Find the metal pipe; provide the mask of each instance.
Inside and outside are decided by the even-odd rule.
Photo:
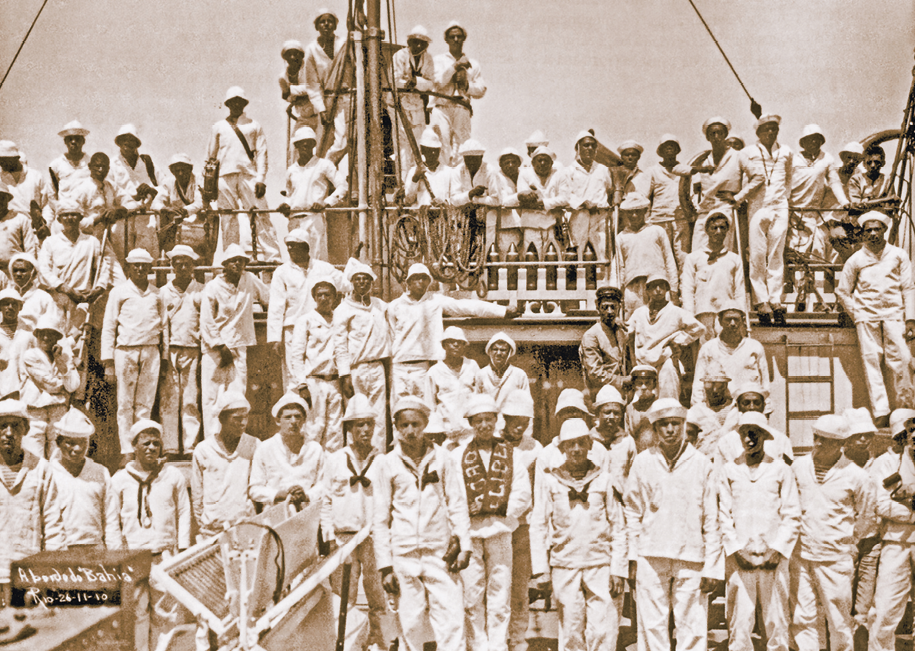
[[[365,113],[365,80],[363,38],[362,32],[354,31],[353,35],[355,54],[356,104],[356,126],[357,130],[356,165],[356,171],[358,190],[358,230],[359,244],[367,242],[367,222],[366,153],[366,139],[367,135]]]
[[[367,64],[370,122],[368,131],[369,143],[368,192],[373,225],[370,245],[371,249],[371,261],[377,272],[381,270],[382,258],[381,245],[381,229],[384,228],[382,207],[383,143],[381,120],[382,101],[380,83],[380,42],[383,35],[380,28],[381,14],[380,0],[366,0],[367,37]]]

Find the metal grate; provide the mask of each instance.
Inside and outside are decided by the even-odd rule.
[[[168,573],[176,582],[202,604],[206,608],[220,619],[224,619],[229,613],[229,606],[226,596],[226,582],[225,571],[219,545],[214,544],[202,553],[170,569]]]

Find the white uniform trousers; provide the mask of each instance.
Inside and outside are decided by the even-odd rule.
[[[438,651],[466,651],[464,627],[462,590],[457,575],[450,573],[439,554],[416,551],[393,557],[393,571],[399,582],[400,590],[397,612],[400,625],[404,651],[422,651],[425,640],[427,609],[429,622],[433,631]]]
[[[527,651],[528,645],[526,639],[530,621],[528,585],[532,572],[531,564],[529,524],[521,523],[512,534],[512,580],[510,602],[510,613],[508,634],[510,651]]]
[[[163,429],[163,443],[165,452],[179,452],[179,438],[183,445],[183,452],[189,452],[193,449],[200,431],[200,415],[198,407],[198,381],[197,377],[200,355],[200,348],[172,346],[169,350],[169,363],[164,373],[160,399],[159,411]]]
[[[853,615],[857,626],[863,626],[870,629],[874,620],[875,608],[875,595],[878,566],[882,548],[882,544],[878,541],[868,552],[858,557],[856,569]]]
[[[622,596],[615,599],[610,596],[609,584],[611,575],[609,565],[575,569],[555,567],[551,568],[553,593],[556,600],[560,631],[561,647],[565,651],[616,651],[619,623],[619,614],[622,603]]]
[[[635,592],[638,627],[638,651],[671,651],[668,626],[670,610],[673,610],[678,651],[706,651],[707,645],[708,594],[700,592],[702,564],[663,558],[639,557]]]
[[[471,112],[466,108],[449,102],[442,105],[438,105],[433,108],[430,118],[430,126],[439,136],[442,143],[441,160],[448,165],[454,166],[461,160],[458,152],[461,145],[471,137]]]
[[[749,273],[753,296],[753,305],[769,302],[780,303],[784,284],[784,253],[788,221],[788,210],[777,210],[762,208],[753,213],[749,226]]]
[[[893,651],[896,647],[896,630],[905,612],[906,605],[912,594],[913,578],[915,571],[915,545],[888,541],[884,541],[880,554],[875,596],[874,595],[875,615],[873,623],[870,628],[869,651]]]
[[[681,383],[679,363],[670,358],[662,362],[652,365],[658,370],[658,394],[659,398],[671,398],[679,400],[680,396]]]
[[[158,217],[154,214],[143,214],[128,217],[125,221],[127,226],[126,235],[126,251],[125,249],[125,237],[122,230],[113,228],[110,241],[119,261],[123,261],[131,250],[138,248],[144,249],[155,259],[159,259],[159,244],[157,231],[158,227]]]
[[[293,361],[289,344],[292,340],[294,329],[294,325],[283,326],[282,334],[283,354],[282,377],[284,393],[293,390],[296,383],[292,375]]]
[[[694,225],[691,246],[691,251],[698,251],[707,246],[708,242],[707,234],[705,230],[705,226],[708,220],[709,212],[700,212]],[[733,210],[722,208],[714,210],[717,212],[726,212],[730,220],[730,227],[725,238],[725,248],[730,251],[737,253],[736,239],[735,234],[736,230]]]
[[[667,234],[669,240],[676,260],[678,271],[682,273],[686,258],[691,250],[691,246],[689,230],[689,221],[685,218],[679,218],[661,222],[650,222],[663,228]]]
[[[392,406],[396,404],[397,400],[406,396],[417,396],[423,398],[427,404],[432,404],[427,394],[428,390],[427,374],[432,362],[421,361],[411,363],[393,363],[392,368],[392,381],[391,402]]]
[[[327,225],[325,213],[299,213],[290,217],[288,221],[288,233],[298,228],[305,228],[311,230],[314,238],[313,251],[310,248],[310,254],[312,258],[324,261],[329,261],[327,234]]]
[[[382,586],[380,574],[377,570],[373,540],[370,535],[358,546],[348,560],[352,563],[349,591],[349,612],[355,611],[360,578],[361,578],[368,607],[369,630],[366,645],[377,644],[381,648],[387,648],[382,629],[382,621],[386,607],[385,593]],[[331,583],[335,594],[341,594],[342,578],[342,566],[331,575]],[[351,540],[354,535],[337,533],[338,546],[343,546]]]
[[[364,362],[351,367],[351,380],[354,392],[366,396],[371,406],[372,411],[375,415],[375,429],[372,440],[373,447],[380,453],[386,453],[386,395],[387,389],[384,363],[379,360],[368,362]]]
[[[821,647],[817,627],[818,611],[825,613],[828,628],[831,651],[851,651],[853,647],[853,621],[851,616],[852,586],[854,571],[853,561],[850,557],[840,561],[818,562],[801,559],[795,555],[791,562],[790,584],[791,606],[791,633],[798,651],[819,651]]]
[[[308,414],[305,426],[305,431],[308,439],[318,442],[324,449],[327,454],[341,449],[344,445],[343,426],[343,403],[337,379],[326,379],[314,376],[309,376],[306,381],[311,397],[312,407]]]
[[[256,199],[255,194],[255,177],[240,173],[233,173],[219,176],[217,205],[219,209],[231,210],[268,209],[266,198]],[[246,252],[252,252],[252,242],[249,214],[238,213],[220,216],[220,226],[216,253],[214,259],[214,265],[220,265],[223,259],[223,252],[229,244],[240,244]],[[259,261],[281,262],[278,239],[269,214],[257,214],[255,220]]]
[[[530,244],[533,243],[538,255],[538,260],[542,261],[552,243],[558,254],[562,249],[556,241],[555,237],[554,226],[544,228],[521,228],[522,238],[521,247],[519,251],[521,261],[525,261],[525,255]],[[537,271],[536,267],[527,267],[528,278],[532,275],[536,277]]]
[[[57,449],[55,433],[49,439],[48,432],[52,426],[62,418],[67,411],[67,404],[56,404],[43,407],[28,407],[27,411],[29,418],[29,428],[21,443],[23,448],[42,458],[50,459],[53,451]]]
[[[783,558],[775,570],[741,570],[732,558],[728,558],[726,565],[726,610],[729,633],[729,650],[734,651],[753,651],[752,635],[756,618],[756,605],[758,600],[760,606],[766,633],[768,651],[788,651],[788,618],[789,560]]]
[[[592,211],[586,210],[575,210],[571,212],[569,223],[572,245],[577,247],[579,259],[583,257],[588,242],[590,242],[598,260],[607,260],[606,246],[607,238],[607,224],[608,212],[605,208]]]
[[[881,363],[883,361],[888,369],[896,405],[910,404],[908,400],[911,396],[911,372],[909,368],[911,356],[905,337],[905,323],[901,321],[884,321],[882,322],[860,322],[856,324],[859,348],[864,369],[873,415],[877,417],[888,415],[891,411]]]
[[[114,365],[117,382],[117,419],[121,454],[130,454],[133,450],[130,433],[131,426],[138,420],[150,418],[157,391],[160,367],[160,347],[153,345],[142,346],[116,347],[113,352]]]
[[[247,347],[230,348],[234,358],[231,363],[224,367],[220,367],[220,355],[204,344],[201,357],[201,393],[202,401],[204,434],[205,438],[210,438],[219,431],[218,415],[216,411],[216,403],[220,395],[226,391],[233,390],[245,394],[247,387]]]
[[[504,532],[488,538],[472,538],[473,550],[469,565],[461,574],[464,592],[465,631],[468,651],[507,651],[507,641],[510,610],[510,598],[512,579],[512,533]]]

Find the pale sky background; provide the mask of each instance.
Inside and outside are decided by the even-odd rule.
[[[137,123],[144,147],[162,171],[173,152],[186,151],[201,172],[210,126],[227,113],[221,103],[227,87],[241,84],[252,100],[247,114],[265,127],[271,160],[268,188],[272,206],[278,201],[284,167],[285,117],[277,80],[283,69],[279,47],[289,37],[308,43],[316,38],[312,22],[319,5],[288,0],[157,0],[50,0],[0,95],[0,138],[15,140],[40,170],[65,149],[57,131],[75,117],[91,130],[86,151],[118,152],[112,140],[121,123]],[[660,134],[671,131],[682,139],[684,161],[702,148],[701,122],[711,115],[722,114],[734,122],[734,130],[752,140],[750,104],[686,0],[567,0],[563,2],[521,2],[402,0],[395,5],[399,41],[419,22],[433,33],[432,54],[446,50],[441,32],[451,19],[461,19],[470,34],[464,50],[480,62],[489,92],[475,106],[474,135],[488,147],[491,160],[503,146],[520,146],[533,129],[544,129],[563,162],[570,162],[575,133],[590,126],[608,147],[632,137],[646,145],[643,168],[658,160],[654,153]],[[795,148],[803,125],[814,121],[825,129],[827,152],[880,130],[899,127],[911,80],[915,4],[897,0],[695,0],[754,97],[769,111],[783,115],[781,142]],[[7,66],[42,0],[0,0],[0,66]],[[327,0],[342,18],[346,6],[338,0]]]

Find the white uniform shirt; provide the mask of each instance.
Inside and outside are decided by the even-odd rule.
[[[347,446],[326,456],[322,480],[323,495],[321,512],[322,534],[329,540],[335,539],[337,534],[355,534],[366,526],[371,526],[373,519],[374,489],[378,479],[378,463],[381,457],[373,450],[366,459],[360,461],[351,447]],[[366,487],[359,481],[352,482],[351,478],[363,476],[370,482]]]
[[[710,253],[708,246],[687,255],[682,272],[680,286],[681,299],[683,308],[695,315],[711,313],[716,315],[724,305],[735,302],[741,306],[746,306],[747,301],[742,259],[735,253],[725,250],[722,255],[717,256],[709,263]]]
[[[793,160],[793,153],[788,147],[775,144],[771,153],[765,146],[758,142],[741,150],[740,167],[746,179],[744,186],[734,197],[734,201],[739,204],[746,199],[749,203],[749,213],[751,217],[759,208],[768,208],[776,210],[788,209],[790,190],[792,186]]]
[[[256,344],[253,313],[253,305],[255,301],[265,305],[269,300],[269,289],[256,276],[249,272],[244,272],[241,277],[237,286],[231,284],[221,275],[211,280],[205,285],[201,307],[201,335],[205,345],[212,349],[222,344],[231,348],[252,346]]]
[[[429,369],[427,376],[429,387],[427,394],[430,398],[432,408],[440,414],[444,423],[445,432],[468,431],[470,427],[464,415],[468,402],[476,390],[477,376],[480,370],[477,362],[469,358],[464,358],[460,370],[456,372],[441,359]]]
[[[437,360],[444,357],[441,341],[443,330],[443,315],[458,317],[476,316],[480,317],[503,318],[506,312],[506,307],[475,299],[457,299],[437,293],[426,292],[419,300],[413,300],[407,292],[390,302],[388,309],[388,316],[392,333],[392,354],[394,363]]]
[[[490,182],[496,206],[502,206],[501,223],[501,229],[517,228],[521,227],[520,215],[518,209],[519,205],[518,196],[518,183],[508,177],[499,169],[494,169],[491,176]],[[517,180],[520,181],[520,172]]]
[[[451,184],[453,180],[453,168],[440,162],[434,171],[425,167],[425,177],[429,184],[436,199],[447,203],[451,193]],[[421,180],[413,182],[413,177],[417,170],[416,166],[412,166],[406,176],[404,186],[406,204],[412,206],[432,206],[432,199],[425,181]]]
[[[330,207],[338,205],[346,197],[348,186],[344,172],[336,168],[333,163],[326,159],[314,156],[304,165],[300,165],[296,159],[287,170],[285,180],[286,194],[290,208],[294,211],[307,210],[317,203],[323,203]]]
[[[705,404],[706,397],[703,379],[709,370],[722,369],[730,379],[728,387],[732,394],[744,383],[759,383],[768,398],[770,381],[768,364],[764,347],[760,342],[749,337],[744,337],[736,348],[731,348],[717,337],[705,343],[700,349],[695,368],[693,388],[691,398],[691,405]]]
[[[531,566],[533,574],[543,574],[549,579],[551,567],[575,569],[592,567],[609,566],[612,575],[628,579],[627,534],[621,496],[614,486],[611,476],[595,467],[583,479],[577,481],[561,469],[545,474],[531,514],[530,536],[531,546]],[[570,498],[570,491],[587,493],[587,505]]]
[[[699,210],[708,213],[714,210],[723,210],[729,215],[732,207],[717,197],[718,191],[728,191],[736,194],[741,189],[741,174],[740,159],[741,155],[739,151],[727,148],[716,166],[711,151],[705,160],[699,163],[714,166],[714,171],[710,173],[702,173],[693,176],[694,182],[698,181],[701,188],[701,197],[699,201]]]
[[[842,271],[836,293],[848,313],[856,323],[869,323],[915,319],[915,285],[911,263],[904,250],[887,243],[878,257],[863,246],[848,259]]]
[[[520,170],[517,187],[518,193],[534,192],[540,199],[544,206],[543,210],[521,209],[521,228],[527,228],[546,229],[555,226],[555,215],[549,211],[568,207],[570,196],[568,178],[567,174],[554,166],[550,173],[545,179],[541,177],[531,168]]]
[[[67,541],[61,511],[61,500],[56,482],[49,462],[25,450],[23,460],[12,485],[8,485],[0,473],[0,538],[3,542],[0,546],[0,583],[10,583],[10,563],[42,551],[54,551],[65,549]]]
[[[108,469],[86,457],[82,470],[75,477],[61,465],[60,460],[51,460],[51,467],[57,486],[64,527],[68,546],[79,545],[92,545],[112,550],[121,549],[122,541],[119,523],[119,502]]]
[[[634,461],[628,480],[624,499],[628,534],[628,552],[630,561],[645,557],[654,557],[703,564],[702,577],[723,579],[723,563],[718,518],[717,489],[711,461],[701,454],[691,444],[687,444],[672,468],[658,447],[653,447],[641,452]]]
[[[236,126],[245,138],[254,157],[253,161],[249,158],[241,141],[228,121],[223,119],[213,125],[208,146],[208,158],[216,158],[220,164],[220,175],[224,176],[237,173],[252,177],[256,183],[265,181],[268,168],[267,143],[262,126],[243,114],[238,118]]]
[[[395,449],[374,463],[378,466],[377,482],[373,482],[374,495],[373,534],[378,570],[391,567],[393,557],[420,551],[440,557],[446,553],[451,535],[458,536],[462,550],[472,550],[469,532],[470,526],[466,495],[460,475],[461,471],[455,464],[448,451],[440,447],[428,447],[422,460],[416,465],[396,444]]]
[[[666,344],[670,342],[683,346],[690,344],[701,336],[705,330],[704,326],[687,311],[668,302],[657,314],[654,323],[650,318],[649,306],[645,305],[637,308],[627,323],[628,330],[633,333],[636,364],[646,364],[654,366],[670,358],[671,350]]]
[[[450,52],[445,52],[434,57],[435,88],[436,92],[452,96],[457,96],[467,99],[480,99],[485,95],[487,87],[482,75],[480,65],[476,60],[467,58],[471,66],[466,69],[467,89],[458,90],[452,79],[456,71],[455,66],[457,61]],[[454,105],[445,100],[433,99],[436,104],[449,107]]]
[[[646,173],[648,180],[648,198],[652,203],[649,219],[650,223],[662,223],[671,221],[675,219],[682,219],[684,215],[680,202],[679,190],[681,178],[687,176],[691,170],[688,166],[679,164],[670,169],[658,163],[648,169]]]
[[[140,346],[158,346],[162,342],[167,316],[164,303],[157,288],[152,282],[142,291],[133,281],[129,280],[112,289],[107,302],[103,327],[101,335],[101,360],[113,360],[115,347],[120,348]],[[163,359],[167,357],[167,340],[162,350]]]
[[[635,233],[628,227],[617,236],[617,244],[621,260],[623,287],[642,277],[646,277],[656,272],[662,272],[670,285],[671,291],[679,292],[679,274],[669,237],[662,227],[652,224],[647,224]],[[614,276],[620,278],[619,262],[614,262]]]
[[[420,92],[434,91],[435,67],[433,58],[426,49],[421,53],[418,63],[408,47],[396,51],[392,57],[393,77],[398,89],[402,91],[410,80],[415,78],[416,82],[414,89]],[[398,95],[405,111],[414,112],[423,110],[421,97],[413,93],[406,93]]]
[[[12,173],[0,170],[0,182],[6,185],[8,190],[13,196],[8,209],[30,218],[30,208],[33,201],[37,204],[45,221],[49,224],[54,220],[54,213],[51,199],[53,195],[53,188],[48,186],[41,174],[36,170],[24,165],[20,171]]]
[[[569,205],[574,210],[580,209],[585,201],[590,202],[594,208],[605,209],[609,207],[609,201],[613,191],[613,181],[608,168],[603,164],[593,161],[589,170],[585,169],[577,157],[574,162],[562,170],[566,173],[569,192]]]
[[[792,206],[796,208],[822,208],[828,187],[841,205],[848,202],[838,172],[838,167],[834,158],[828,153],[821,151],[813,160],[809,160],[802,151],[795,156],[792,176],[791,201]]]
[[[327,262],[311,258],[306,269],[293,262],[284,263],[275,269],[270,287],[269,305],[267,311],[267,343],[279,342],[283,341],[283,329],[294,326],[300,316],[315,307],[312,291],[315,282],[320,279],[332,278],[339,288],[345,285],[342,273]]]
[[[191,485],[192,507],[195,519],[204,537],[221,532],[225,525],[231,525],[240,520],[254,515],[254,507],[248,497],[248,490],[253,458],[260,442],[248,434],[243,434],[234,452],[229,455],[216,436],[204,440],[196,446],[193,453],[191,473]]]
[[[391,334],[388,313],[389,304],[376,297],[371,297],[369,306],[355,300],[348,295],[334,311],[334,321],[339,333],[335,357],[336,364],[340,375],[350,375],[352,368],[360,364],[382,360],[391,356]]]
[[[455,206],[464,206],[470,204],[491,206],[498,204],[498,198],[495,193],[495,189],[491,179],[493,170],[486,162],[482,163],[476,174],[472,177],[462,158],[452,170],[453,177],[450,186],[450,203]],[[468,193],[477,186],[482,186],[486,188],[484,194],[471,200]]]
[[[339,374],[334,359],[339,332],[333,323],[333,318],[329,321],[315,310],[311,310],[302,315],[297,321],[293,331],[292,339],[288,343],[292,365],[291,372],[293,379],[301,384],[311,375],[331,376]]]
[[[120,193],[133,198],[137,193],[137,188],[144,183],[152,188],[156,188],[156,183],[149,174],[145,161],[142,157],[138,156],[136,164],[133,168],[120,152],[111,160],[110,179]]]
[[[161,186],[157,187],[158,193],[151,205],[151,210],[158,210],[167,209],[175,211],[183,208],[189,214],[184,223],[192,223],[196,221],[196,215],[204,206],[200,185],[192,173],[186,188],[180,190],[174,176],[170,175],[166,177]]]
[[[721,536],[725,554],[729,556],[746,548],[749,542],[761,538],[769,548],[773,549],[786,559],[791,557],[798,538],[801,513],[796,480],[790,468],[781,460],[766,456],[760,464],[753,466],[746,464],[746,458],[743,454],[735,461],[726,463],[721,471],[719,494]]]
[[[204,285],[193,279],[183,292],[171,280],[159,290],[166,316],[164,341],[168,342],[169,347],[185,347],[198,348],[200,343],[200,314]]]
[[[876,493],[876,513],[883,521],[884,529],[882,539],[888,542],[896,542],[910,545],[915,543],[915,512],[907,505],[894,501],[888,490],[883,487],[883,480],[893,474],[898,472],[902,480],[902,485],[908,488],[915,486],[915,466],[910,449],[906,448],[901,456],[889,450],[875,460],[868,470]]]
[[[600,469],[609,474],[615,488],[622,494],[633,462],[638,453],[634,438],[621,429],[608,447],[602,441],[602,434],[592,427],[591,434],[592,439],[603,447],[605,451]]]
[[[826,474],[822,483],[817,480],[812,454],[797,460],[792,467],[798,483],[801,511],[800,557],[806,560],[823,562],[855,560],[857,552],[857,543],[876,528],[877,522],[874,485],[867,473],[843,455],[839,460]]]
[[[71,395],[80,385],[80,376],[75,365],[69,345],[62,345],[59,359],[52,362],[44,351],[36,345],[24,351],[19,361],[19,373],[22,383],[20,390],[20,399],[30,407],[41,408],[56,405],[67,405]]]
[[[89,163],[90,155],[84,153],[76,165],[75,165],[67,158],[66,154],[62,154],[51,162],[49,166],[49,174],[57,178],[56,188],[52,179],[52,188],[54,188],[56,198],[66,196],[71,188],[76,184],[82,180],[90,177]]]
[[[320,113],[326,111],[324,92],[334,90],[331,77],[333,59],[329,57],[316,39],[305,47],[305,54],[303,64],[304,82],[308,96],[316,112]],[[345,42],[341,37],[337,36],[334,42],[334,58],[339,53]]]
[[[492,397],[500,409],[504,406],[505,401],[512,392],[517,390],[526,391],[530,396],[530,382],[526,373],[521,369],[513,365],[509,365],[501,376],[497,376],[491,364],[479,370],[476,377],[475,390]]]
[[[77,203],[82,210],[84,216],[80,223],[81,231],[95,235],[100,238],[104,230],[98,222],[108,211],[118,208],[132,210],[138,207],[137,202],[121,188],[115,185],[109,177],[100,183],[91,177],[81,180],[70,188],[68,198]]]
[[[249,492],[251,500],[268,505],[273,504],[279,492],[297,486],[302,488],[311,504],[320,501],[323,493],[322,488],[319,483],[325,459],[325,453],[320,444],[312,440],[305,440],[298,453],[294,453],[284,443],[280,434],[276,433],[270,438],[260,443],[253,457],[250,479]]]
[[[32,226],[31,218],[26,214],[19,213],[9,208],[6,214],[0,217],[0,266],[6,268],[11,258],[18,253],[27,253],[33,256],[37,255],[39,243]]]
[[[125,549],[147,549],[155,553],[166,551],[173,553],[191,546],[191,509],[188,485],[183,473],[174,466],[163,466],[155,477],[149,482],[149,473],[141,469],[136,462],[131,462],[112,477],[112,484],[119,497],[122,544]],[[139,499],[142,494],[142,505]]]

